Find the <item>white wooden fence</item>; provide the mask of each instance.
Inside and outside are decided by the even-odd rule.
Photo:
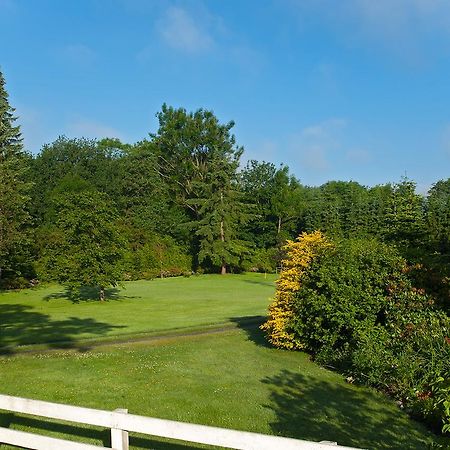
[[[64,440],[0,427],[0,443],[10,444],[28,449],[39,450],[129,450],[128,432],[132,432],[172,439],[241,450],[313,450],[350,449],[350,447],[337,446],[333,443],[318,443],[287,438],[186,423],[128,414],[127,410],[119,409],[113,412],[34,400],[0,394],[0,410],[32,415],[41,417],[97,426],[111,429],[111,447],[104,447]]]

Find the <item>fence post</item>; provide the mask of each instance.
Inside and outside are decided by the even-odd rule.
[[[129,450],[129,435],[128,431],[125,431],[120,429],[116,429],[112,428],[111,431],[111,445],[112,449],[117,450]],[[129,409],[115,409],[114,412],[127,414]]]

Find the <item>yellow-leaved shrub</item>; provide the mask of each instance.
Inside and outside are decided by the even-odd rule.
[[[304,232],[294,241],[288,240],[284,248],[287,254],[286,260],[283,260],[283,267],[277,285],[275,296],[268,310],[268,320],[260,327],[267,333],[268,339],[273,345],[280,348],[293,349],[299,349],[303,348],[302,343],[297,340],[293,334],[288,331],[288,325],[294,314],[293,308],[295,297],[295,293],[300,289],[302,276],[315,257],[324,251],[331,248],[333,246],[319,230],[311,233]]]

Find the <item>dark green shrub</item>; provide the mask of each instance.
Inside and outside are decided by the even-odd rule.
[[[301,341],[324,362],[341,365],[346,364],[357,343],[356,333],[362,326],[370,328],[383,320],[383,312],[388,294],[389,286],[404,279],[405,262],[393,248],[372,240],[349,240],[336,244],[334,250],[325,253],[312,263],[303,281],[302,286],[297,295],[295,310],[295,319],[291,326]]]
[[[400,405],[416,416],[424,418],[434,427],[449,422],[450,399],[437,400],[437,393],[449,396],[450,350],[450,320],[445,312],[435,307],[433,299],[422,289],[415,288],[410,281],[410,271],[405,261],[393,247],[371,240],[345,240],[336,244],[334,249],[314,260],[303,279],[295,300],[295,316],[290,325],[297,339],[304,343],[320,363],[340,369],[357,381],[374,386],[388,393],[398,400]]]

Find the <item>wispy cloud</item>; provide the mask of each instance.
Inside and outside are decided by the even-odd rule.
[[[446,0],[341,0],[338,5],[334,0],[291,0],[290,4],[298,15],[302,26],[307,26],[310,15],[318,16],[327,21],[328,25],[339,32],[339,36],[352,46],[370,43],[378,45],[386,51],[393,52],[401,59],[413,63],[421,63],[423,59],[430,56],[429,45],[426,45],[430,36],[436,36],[450,40],[450,1]]]
[[[116,129],[110,126],[97,122],[97,121],[84,118],[78,118],[72,122],[67,125],[66,131],[69,136],[80,137],[93,138],[103,138],[107,137],[112,138],[117,138],[123,140],[125,139],[122,133]]]
[[[163,18],[158,23],[157,28],[160,36],[166,44],[175,49],[189,53],[200,53],[211,49],[214,45],[214,40],[211,33],[205,28],[201,20],[197,17],[193,15],[185,9],[178,7],[171,7],[165,11]]]

